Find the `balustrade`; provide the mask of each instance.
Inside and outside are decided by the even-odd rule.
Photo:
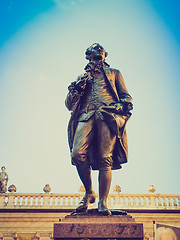
[[[76,207],[83,196],[83,193],[75,194],[60,194],[46,193],[34,194],[4,193],[0,193],[0,209],[34,209],[32,208],[39,209],[72,209]],[[156,194],[152,193],[148,194],[127,194],[118,193],[114,194],[109,194],[108,199],[108,207],[112,209],[180,209],[180,194]],[[96,195],[96,202],[90,206],[92,208],[97,207],[98,199],[98,195]]]

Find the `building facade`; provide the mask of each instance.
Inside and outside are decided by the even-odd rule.
[[[54,223],[58,223],[60,218],[62,218],[71,213],[85,193],[81,192],[76,194],[55,194],[47,192],[45,193],[33,194],[19,193],[14,192],[8,193],[0,193],[0,240],[31,240],[35,239],[44,240],[48,240],[53,239],[53,229]],[[144,229],[144,239],[149,240],[153,240],[155,236],[156,223],[165,224],[180,227],[180,194],[155,194],[153,190],[149,190],[149,194],[126,194],[120,193],[120,188],[116,185],[113,194],[109,194],[108,199],[108,205],[109,209],[121,209],[125,210],[134,218],[137,223],[143,223]],[[98,196],[96,196],[96,202],[90,208],[97,208]]]

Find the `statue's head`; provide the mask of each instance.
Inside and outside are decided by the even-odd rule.
[[[2,166],[1,169],[3,171],[5,171],[6,167],[5,169],[5,166]]]
[[[85,53],[86,55],[86,59],[90,61],[94,60],[96,61],[100,60],[105,61],[106,56],[107,58],[108,53],[106,52],[105,51],[103,47],[98,43],[95,43],[93,44],[89,47],[87,48]]]

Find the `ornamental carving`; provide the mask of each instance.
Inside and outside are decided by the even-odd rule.
[[[39,240],[40,237],[39,234],[36,233],[31,235],[25,235],[17,233],[16,234],[15,239],[18,240]]]

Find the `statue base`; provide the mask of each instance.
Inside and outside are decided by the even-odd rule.
[[[119,215],[103,216],[99,215],[90,213],[92,214],[87,213],[82,215],[69,215],[64,218],[59,220],[62,222],[54,224],[54,240],[64,239],[68,240],[72,239],[87,240],[93,240],[97,239],[101,240],[106,239],[111,240],[109,239],[119,240],[123,239],[123,240],[127,239],[132,240],[143,240],[143,224],[139,223],[136,223],[132,217],[128,215],[124,215],[118,216]]]

